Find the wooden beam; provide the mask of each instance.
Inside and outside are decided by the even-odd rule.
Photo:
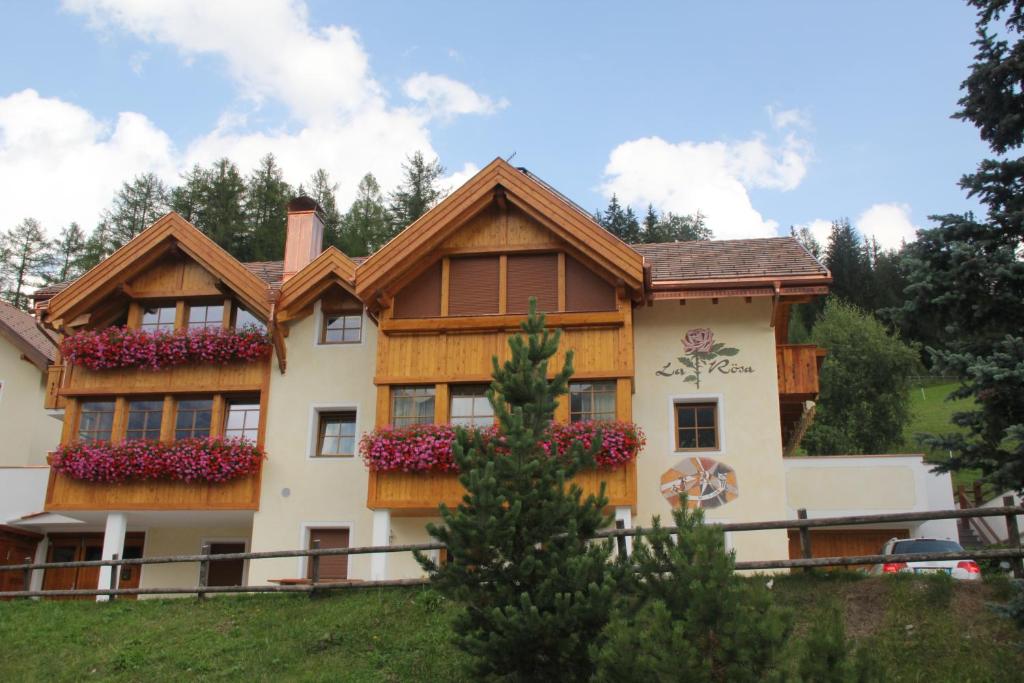
[[[442,318],[383,320],[379,324],[381,331],[391,333],[409,332],[414,333],[456,331],[517,330],[526,316],[521,314],[462,316]],[[605,311],[603,312],[577,312],[551,313],[547,315],[547,323],[549,327],[592,327],[619,326],[624,324],[623,316],[620,311]]]
[[[507,313],[507,296],[508,258],[507,254],[501,254],[499,257],[499,315],[503,315]]]
[[[450,286],[450,258],[446,257],[442,259],[441,284],[441,291],[440,314],[443,317],[448,316],[449,308]]]
[[[563,251],[559,251],[557,257],[557,287],[558,311],[566,311],[566,255]]]

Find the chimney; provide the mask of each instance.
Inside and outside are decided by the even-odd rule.
[[[304,196],[291,199],[287,206],[286,240],[283,277],[282,282],[286,281],[292,276],[320,255],[323,249],[324,226],[319,207],[314,199]]]

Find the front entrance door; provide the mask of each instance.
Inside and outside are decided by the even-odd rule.
[[[235,560],[228,560],[210,561],[207,585],[212,586],[243,586],[244,560],[237,559]],[[246,549],[243,542],[216,542],[210,544],[210,554],[244,553]]]
[[[95,561],[102,559],[103,534],[51,534],[47,562]],[[43,590],[58,590],[91,589],[98,587],[100,567],[80,567],[44,570]],[[144,533],[131,533],[126,536],[124,552],[124,558],[141,557],[144,541]],[[122,568],[122,579],[118,586],[125,588],[138,587],[141,567],[134,566]],[[58,599],[94,599],[93,596],[76,596],[72,598],[55,598]],[[126,582],[124,578],[126,570],[130,575]]]

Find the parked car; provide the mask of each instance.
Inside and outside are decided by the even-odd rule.
[[[875,565],[869,573],[878,574],[911,573],[917,574],[945,573],[958,580],[977,580],[981,578],[980,567],[976,561],[968,559],[958,560],[928,560],[905,562],[887,562]],[[879,554],[884,555],[915,554],[951,552],[963,552],[963,547],[957,542],[946,539],[920,538],[904,539],[894,538],[885,543]]]

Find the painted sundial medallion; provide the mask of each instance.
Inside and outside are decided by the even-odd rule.
[[[688,508],[715,508],[730,502],[738,497],[738,486],[736,472],[729,466],[709,457],[692,457],[678,463],[661,476],[661,493],[673,507],[678,507],[685,494]]]

